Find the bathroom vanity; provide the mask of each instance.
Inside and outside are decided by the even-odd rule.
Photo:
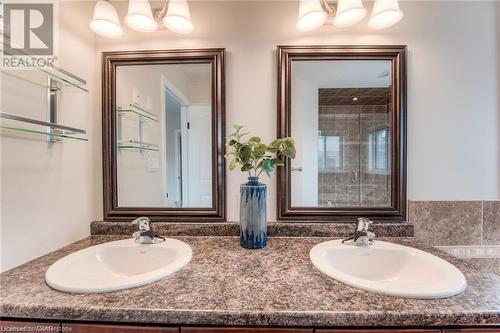
[[[92,294],[75,294],[59,292],[46,285],[44,275],[49,266],[59,259],[78,250],[113,240],[129,238],[123,235],[95,235],[2,274],[1,307],[2,325],[47,325],[73,332],[99,333],[130,332],[180,332],[184,333],[203,332],[338,332],[500,332],[500,276],[477,270],[474,266],[409,238],[381,238],[383,240],[413,247],[429,252],[452,263],[464,273],[468,283],[467,290],[454,297],[427,300],[392,297],[355,289],[322,274],[310,263],[309,252],[315,245],[333,238],[319,237],[270,237],[269,245],[261,250],[247,250],[240,247],[237,236],[171,236],[190,245],[193,251],[193,260],[180,271],[155,283],[141,287],[108,293]],[[106,229],[105,223],[93,224],[93,232],[112,230],[112,224]],[[381,234],[390,233],[379,229]],[[275,234],[277,228],[270,228]]]
[[[49,329],[68,331],[76,333],[234,333],[238,332],[247,333],[346,333],[447,333],[495,333],[499,330],[495,328],[461,328],[439,329],[393,329],[389,328],[363,329],[324,329],[302,328],[292,328],[242,327],[156,327],[123,325],[83,324],[47,324],[40,322],[36,323],[32,322],[4,322],[13,327],[25,327],[34,328],[42,326],[49,327]]]
[[[390,45],[368,46],[277,46],[278,82],[278,138],[296,137],[298,156],[293,162],[286,158],[277,176],[276,222],[268,225],[269,245],[261,250],[246,250],[238,244],[239,224],[226,222],[225,127],[225,49],[118,51],[102,53],[103,148],[103,221],[91,224],[92,236],[1,274],[1,331],[59,331],[77,333],[161,332],[198,333],[260,332],[375,333],[382,332],[407,333],[500,332],[500,275],[479,271],[474,266],[412,239],[414,227],[406,223],[406,46]],[[339,240],[352,234],[354,222],[362,216],[377,222],[366,236],[364,259],[355,257],[360,250],[347,251]],[[140,232],[128,222],[145,215],[148,227]],[[432,287],[455,284],[445,292]],[[167,238],[162,249],[153,240]],[[138,242],[143,236],[151,239],[150,245]],[[343,277],[342,265],[354,274]],[[156,221],[154,231],[149,229],[149,219]],[[364,275],[366,284],[354,282]],[[375,246],[368,245],[376,233]]]
[[[0,332],[147,333],[500,333],[500,276],[427,245],[443,246],[464,258],[500,259],[500,176],[499,67],[500,5],[490,1],[404,1],[405,23],[389,32],[339,29],[347,12],[366,15],[365,1],[373,8],[369,27],[383,28],[374,18],[393,13],[403,18],[397,0],[352,0],[234,1],[150,0],[39,1],[18,5],[15,0],[2,4],[1,29],[4,60],[32,65],[9,66],[3,60],[0,116],[1,152],[1,200]],[[304,27],[305,19],[317,24],[315,17],[325,19],[316,27]],[[311,30],[330,22],[320,34]],[[169,31],[156,28],[160,20]],[[248,244],[264,248],[249,251]],[[121,20],[130,28],[122,32]]]

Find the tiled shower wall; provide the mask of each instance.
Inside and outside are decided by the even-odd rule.
[[[389,205],[390,177],[386,174],[369,172],[368,167],[368,136],[372,131],[384,128],[390,129],[391,124],[390,119],[391,114],[387,105],[337,105],[319,106],[319,129],[322,136],[339,136],[343,138],[342,147],[343,162],[341,170],[321,170],[318,175],[318,199],[321,206],[325,205],[329,202],[330,206],[344,207],[357,206],[373,206],[377,207]],[[359,171],[357,182],[352,182],[350,172],[354,170]]]
[[[481,266],[486,266],[500,275],[500,201],[409,201],[409,212],[408,221],[414,225],[414,232],[416,238],[430,244],[442,247],[447,250],[465,253],[464,258],[468,258]]]

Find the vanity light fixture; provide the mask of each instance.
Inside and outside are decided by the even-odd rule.
[[[107,38],[117,38],[121,36],[123,32],[120,24],[116,10],[112,4],[107,0],[98,0],[96,3],[92,20],[90,22],[89,27],[97,34]]]
[[[168,0],[168,9],[165,15],[162,20],[166,28],[175,32],[183,34],[189,33],[193,31],[193,25],[191,19],[189,8],[187,0]]]
[[[166,0],[162,8],[158,9],[153,12],[149,0],[129,0],[128,7],[128,12],[125,18],[125,22],[128,27],[136,31],[143,32],[153,32],[162,28],[157,23],[162,22],[165,28],[177,33],[185,34],[194,31],[187,0]],[[89,26],[96,34],[108,38],[119,38],[123,33],[116,10],[109,0],[97,0],[94,10],[94,14]]]
[[[157,24],[153,16],[152,12],[151,7],[148,0],[129,0],[128,10],[128,14],[125,18],[125,22],[128,27],[136,31],[143,32],[152,32],[157,30]]]
[[[348,27],[356,24],[363,20],[366,15],[366,11],[361,0],[338,0],[337,6],[337,10],[335,18],[333,22],[336,27]]]
[[[399,8],[398,0],[376,0],[373,9],[371,17],[368,24],[370,28],[375,29],[381,29],[389,27],[395,24],[401,20],[403,16],[403,12]]]
[[[348,27],[357,24],[365,18],[367,12],[363,5],[362,0],[337,0],[336,4],[326,0],[299,0],[299,17],[297,23],[297,29],[300,31],[311,31],[316,29],[325,24],[332,24],[338,27]],[[371,17],[369,23],[369,27],[373,29],[381,29],[389,27],[400,21],[403,17],[403,13],[399,8],[398,0],[375,0]]]

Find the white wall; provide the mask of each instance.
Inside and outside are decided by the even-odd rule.
[[[409,51],[408,74],[408,170],[409,200],[453,200],[500,199],[499,116],[497,100],[498,86],[496,73],[498,45],[497,24],[498,2],[432,1],[400,2],[405,17],[399,24],[386,30],[374,31],[366,28],[366,20],[358,26],[344,29],[326,26],[309,33],[300,33],[295,29],[298,1],[233,2],[191,1],[190,5],[195,31],[189,35],[179,35],[165,30],[149,34],[133,33],[125,27],[125,36],[116,41],[97,38],[98,50],[161,49],[215,47],[225,47],[227,51],[226,98],[228,131],[232,123],[247,124],[247,129],[269,141],[276,137],[276,46],[284,44],[407,44]],[[238,172],[228,172],[228,220],[238,220],[239,184],[245,181],[245,175]],[[275,178],[262,180],[269,184],[268,218],[275,221]],[[125,14],[126,2],[119,4],[120,18]]]
[[[96,90],[94,71],[97,62],[94,44],[94,36],[87,28],[91,9],[86,3],[64,2],[60,4],[60,36],[59,65],[89,81],[90,94],[69,92],[64,94],[60,115],[60,122],[87,129],[90,142],[68,141],[50,145],[45,140],[27,136],[17,136],[3,132],[1,138],[1,272],[45,254],[89,235],[89,221],[102,216],[101,207],[102,203],[100,150],[101,146],[100,122],[101,116],[96,104],[95,94],[100,92]],[[34,117],[43,117],[45,104],[43,89],[34,89],[32,85],[16,83],[2,75],[2,111]]]

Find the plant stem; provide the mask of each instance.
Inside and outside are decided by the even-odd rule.
[[[255,178],[256,177],[258,177],[257,172],[257,166],[258,162],[257,164],[258,161],[254,161],[253,164],[253,169]]]

